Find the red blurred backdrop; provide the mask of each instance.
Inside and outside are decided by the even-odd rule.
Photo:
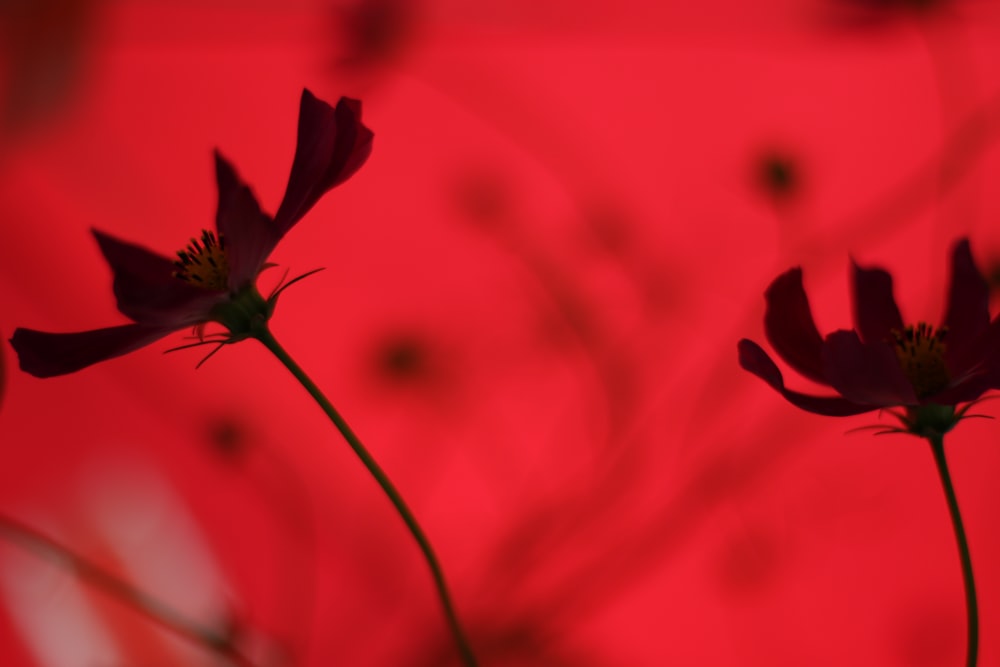
[[[107,269],[88,231],[93,226],[167,254],[213,223],[215,200],[211,150],[227,154],[273,213],[292,162],[298,96],[305,86],[324,99],[358,96],[376,140],[372,158],[356,176],[325,198],[272,257],[294,274],[327,267],[287,292],[273,322],[274,332],[331,397],[401,488],[435,544],[483,666],[817,665],[948,666],[963,664],[965,623],[961,577],[946,507],[927,447],[912,437],[845,433],[879,416],[831,419],[799,412],[735,363],[738,338],[762,339],[763,290],[777,273],[801,264],[821,331],[849,325],[848,258],[892,269],[905,317],[939,321],[949,245],[967,234],[983,271],[1000,268],[997,121],[1000,117],[1000,10],[986,0],[919,3],[852,0],[650,1],[261,0],[196,2],[39,0],[0,8],[5,33],[0,179],[0,327],[6,338],[17,325],[64,332],[118,323]],[[30,523],[205,625],[231,625],[260,665],[427,666],[455,664],[439,606],[420,555],[387,501],[303,390],[256,342],[227,348],[197,371],[198,351],[161,354],[184,340],[178,336],[68,377],[41,381],[20,373],[8,347],[0,425],[0,511]],[[171,637],[52,561],[0,544],[0,664],[45,667],[221,664],[199,647]],[[947,442],[981,592],[983,666],[1000,662],[1000,542],[994,478],[1000,471],[997,423],[971,419]]]

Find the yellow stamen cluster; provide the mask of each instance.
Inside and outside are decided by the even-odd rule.
[[[215,233],[203,230],[200,241],[192,238],[185,250],[177,252],[178,259],[175,263],[176,270],[174,276],[191,284],[208,289],[217,290],[224,290],[228,288],[229,265],[225,247],[225,239],[221,236],[217,239]]]
[[[918,398],[923,399],[944,389],[949,385],[950,379],[944,360],[944,355],[947,347],[944,341],[947,333],[947,326],[935,330],[932,326],[919,322],[916,327],[908,325],[902,332],[892,329],[896,355],[902,369],[909,380]]]

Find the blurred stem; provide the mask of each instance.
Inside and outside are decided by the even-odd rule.
[[[0,515],[0,533],[11,543],[16,544],[72,572],[83,580],[107,593],[155,624],[212,652],[226,657],[239,667],[252,667],[250,660],[238,652],[233,645],[230,637],[200,626],[159,600],[111,574],[97,565],[24,523],[13,518]]]
[[[324,411],[389,499],[416,541],[428,565],[450,629],[464,665],[468,667],[476,667],[477,662],[459,621],[441,566],[429,541],[413,514],[391,481],[336,409],[312,380],[275,339],[268,328],[266,322],[262,322],[254,327],[253,336],[278,358],[281,363],[291,372]]]
[[[977,89],[975,71],[962,36],[962,22],[948,21],[934,11],[928,11],[916,24],[927,53],[934,87],[938,96],[942,142],[946,142],[960,130],[963,112],[973,103]],[[932,233],[928,238],[932,249],[949,240],[954,221],[978,219],[976,207],[982,178],[977,171],[971,171],[963,177],[964,189],[957,188],[951,193],[949,183],[957,177],[952,173],[956,167],[946,159],[940,159],[937,182],[933,193],[936,200]]]
[[[967,654],[966,667],[975,667],[977,663],[979,626],[977,600],[970,552],[961,515],[947,463],[944,450],[943,435],[937,434],[928,437],[945,494],[959,551],[964,581],[968,628]]]

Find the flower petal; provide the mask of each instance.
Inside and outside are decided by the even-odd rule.
[[[777,354],[795,370],[805,377],[819,383],[829,385],[824,375],[821,355],[823,340],[816,327],[802,282],[802,272],[800,268],[794,268],[781,275],[772,282],[765,293],[766,307],[764,322],[766,336]]]
[[[884,270],[877,268],[866,269],[859,266],[852,259],[855,327],[860,337],[866,344],[887,342],[891,340],[891,330],[903,331],[902,318],[893,295],[892,276]]]
[[[7,384],[7,356],[3,349],[0,349],[0,407],[2,407],[3,399],[4,398]]]
[[[961,375],[971,366],[982,360],[987,351],[983,349],[984,335],[990,326],[989,303],[989,287],[975,265],[968,240],[963,239],[955,246],[952,257],[952,271],[944,324],[948,327],[946,357],[949,370],[954,374]]]
[[[167,258],[139,246],[126,242],[94,229],[93,233],[105,258],[111,267],[114,275],[113,287],[119,311],[137,322],[152,325],[163,325],[179,328],[205,321],[209,310],[225,294],[190,285],[174,277],[174,263]]]
[[[1000,315],[989,324],[977,346],[980,350],[978,356],[971,358],[963,373],[952,375],[952,386],[939,394],[930,397],[928,401],[944,404],[953,404],[973,400],[986,391],[993,389],[1000,389]]]
[[[941,405],[955,405],[975,400],[990,388],[989,376],[985,374],[975,374],[964,379],[945,390],[927,398],[923,403],[933,403]]]
[[[126,354],[151,343],[176,330],[175,326],[147,326],[140,323],[75,333],[50,333],[20,328],[16,329],[10,341],[18,356],[21,369],[29,374],[42,378],[71,373],[96,363]]]
[[[827,336],[823,352],[823,357],[826,376],[837,391],[850,401],[882,407],[909,405],[917,405],[919,402],[912,386],[900,367],[892,347],[885,343],[862,343],[855,331],[839,330]]]
[[[231,163],[216,150],[215,159],[218,193],[218,204],[216,218],[216,230],[224,240],[229,267],[229,289],[235,291],[255,279],[265,261],[277,243],[279,236],[270,217],[263,213],[252,191],[239,177]]]
[[[988,350],[984,356],[984,360],[981,365],[982,373],[986,376],[989,389],[1000,389],[1000,316],[998,316],[991,323],[984,337],[985,346]]]
[[[361,123],[361,102],[344,97],[340,98],[335,108],[316,98],[309,90],[304,90],[301,98],[296,151],[284,197],[274,218],[278,235],[282,236],[304,216],[324,193],[346,180],[361,167],[371,152],[373,133]]]
[[[858,404],[841,397],[822,397],[803,394],[786,389],[781,372],[771,359],[761,347],[752,341],[743,338],[738,344],[739,362],[741,367],[765,381],[792,404],[806,411],[827,416],[848,416],[876,410],[879,406]]]

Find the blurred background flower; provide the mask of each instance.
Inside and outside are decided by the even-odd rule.
[[[820,331],[849,322],[846,257],[902,275],[895,295],[913,320],[939,321],[948,271],[943,247],[967,234],[984,273],[1000,253],[1000,199],[987,187],[1000,166],[996,144],[1000,13],[994,3],[966,0],[914,15],[900,3],[795,0],[683,2],[460,2],[435,0],[4,3],[4,78],[5,140],[0,146],[0,331],[26,325],[62,332],[119,321],[107,289],[111,277],[91,247],[90,226],[161,249],[179,247],[214,215],[213,147],[230,157],[262,201],[278,202],[294,149],[296,102],[303,86],[325,99],[361,97],[378,145],[365,169],[317,207],[271,258],[295,274],[328,269],[284,294],[274,332],[338,405],[397,482],[436,545],[483,665],[656,666],[667,664],[949,666],[961,663],[964,646],[962,584],[947,516],[926,450],[896,436],[843,435],[873,416],[829,420],[802,414],[738,368],[732,350],[738,338],[762,339],[763,292],[774,275],[802,265]],[[263,349],[250,345],[224,350],[195,373],[200,354],[162,356],[174,340],[82,372],[42,383],[9,367],[0,424],[0,512],[29,521],[206,625],[231,629],[257,665],[445,666],[456,661],[425,567],[399,520],[315,406]],[[213,654],[176,642],[52,563],[7,545],[0,553],[0,655],[6,665],[47,666],[220,664]],[[954,431],[949,452],[975,559],[983,609],[983,666],[1000,657],[989,632],[1000,587],[993,476],[1000,463],[994,424],[980,419]],[[843,10],[891,17],[892,30],[840,30],[826,18]]]

